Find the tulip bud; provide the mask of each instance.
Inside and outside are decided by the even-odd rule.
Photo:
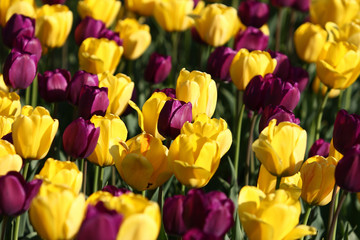
[[[270,53],[271,57],[277,61],[277,64],[273,72],[273,74],[280,78],[284,81],[287,81],[288,77],[290,73],[291,64],[289,59],[288,56],[282,53],[269,50],[267,51]]]
[[[58,4],[65,4],[66,0],[43,0],[41,1],[45,4],[53,5]]]
[[[259,124],[259,132],[262,132],[263,129],[268,126],[269,122],[273,119],[276,119],[278,124],[281,122],[289,122],[297,124],[300,124],[300,121],[297,117],[296,119],[294,113],[282,106],[277,106],[269,105],[264,108],[261,117]]]
[[[360,180],[358,176],[358,174],[360,170],[360,145],[358,144],[357,144],[345,153],[343,157],[338,163],[335,170],[335,180],[337,185],[341,188],[347,191],[352,192],[360,192]]]
[[[308,158],[312,157],[313,156],[317,155],[325,157],[328,157],[329,153],[330,145],[330,143],[323,140],[323,139],[319,139],[315,141],[311,147],[308,154]]]
[[[19,172],[22,168],[23,162],[22,158],[18,155],[16,154],[14,146],[8,141],[3,138],[0,141],[0,176],[5,175],[9,172],[11,171],[15,171]],[[11,132],[10,135],[11,137]]]
[[[273,82],[277,79],[274,75],[270,74],[266,74],[264,78],[260,75],[255,76],[249,83],[246,88],[244,92],[243,99],[243,101],[246,107],[250,110],[256,111],[260,111],[261,108],[265,106],[264,100],[265,100],[266,93],[270,90],[270,85],[275,83]]]
[[[87,38],[92,37],[96,38],[100,38],[102,30],[106,29],[105,28],[105,24],[100,20],[96,20],[90,17],[85,17],[77,26],[75,30],[75,40],[78,45],[79,45]]]
[[[128,9],[133,12],[137,13],[142,16],[151,16],[153,13],[155,5],[159,1],[155,0],[126,0],[125,2],[126,6],[126,9]]]
[[[234,49],[238,51],[242,48],[246,48],[250,51],[257,50],[264,50],[268,47],[269,36],[265,35],[262,31],[257,28],[251,27],[249,27],[244,30],[240,30],[236,35],[234,45]]]
[[[67,92],[67,97],[70,102],[75,105],[78,105],[80,94],[82,89],[84,85],[91,86],[98,86],[99,84],[98,76],[95,74],[88,73],[84,71],[78,71],[73,75],[72,79],[68,85]]]
[[[242,23],[246,25],[247,26],[252,26],[256,28],[260,28],[262,26],[268,21],[269,15],[269,6],[265,3],[254,1],[249,0],[247,1],[242,1],[240,5],[238,11],[238,15],[240,18]]]
[[[185,122],[192,122],[192,107],[191,102],[185,103],[185,102],[173,99],[166,101],[166,102],[161,111],[159,115],[158,126],[158,130],[161,135],[165,137],[170,137],[168,138],[175,139],[179,135],[182,127]]]
[[[162,92],[168,97],[172,98],[176,98],[176,90],[173,88],[165,88],[163,89],[157,89],[153,92]]]
[[[30,182],[26,182],[21,174],[17,172],[11,171],[5,175],[0,177],[0,215],[11,216],[16,216],[21,214],[28,210],[30,206],[31,201],[37,194],[39,190],[43,180],[33,180]]]
[[[35,29],[35,19],[30,18],[19,14],[14,14],[7,22],[5,26],[2,31],[2,35],[4,44],[8,46],[9,48],[13,48],[14,47],[14,43],[18,38],[25,37],[32,38],[34,37]]]
[[[79,101],[79,116],[84,118],[85,119],[89,119],[94,115],[99,115],[104,116],[109,105],[108,92],[108,88],[104,87],[100,88],[95,86],[90,86],[84,85],[80,94]]]
[[[294,4],[295,0],[271,0],[271,4],[277,7],[290,7]]]
[[[219,47],[214,50],[210,55],[208,59],[207,66],[207,72],[213,77],[211,78],[219,79],[226,82],[230,82],[231,80],[229,70],[233,59],[237,52],[232,49],[228,47],[222,46],[224,47]]]
[[[87,16],[91,17],[97,20],[100,20],[105,23],[107,27],[111,26],[118,14],[121,6],[121,1],[115,0],[106,0],[98,1],[86,0],[82,0],[78,2],[78,7],[77,7],[79,15],[83,19]]]
[[[15,49],[13,49],[10,53],[6,59],[3,70],[5,84],[15,89],[26,89],[33,81],[36,75],[37,69],[37,59],[36,55],[29,54],[20,52]]]
[[[32,54],[36,56],[37,62],[40,60],[42,52],[42,47],[40,42],[39,39],[35,38],[36,37],[31,38],[27,37],[16,38],[13,48],[14,48],[21,52]]]
[[[186,228],[185,224],[183,220],[183,205],[185,197],[184,195],[175,195],[175,196],[167,198],[164,203],[163,210],[163,221],[165,230],[167,234],[174,235],[182,235],[186,232]]]
[[[0,91],[0,115],[9,117],[11,116],[16,117],[20,114],[21,110],[20,96],[15,92],[8,92]]]
[[[150,57],[146,68],[144,74],[146,82],[147,81],[150,83],[157,84],[163,82],[168,76],[170,72],[172,67],[171,56],[167,56],[159,54],[155,52],[150,56]]]
[[[109,29],[104,28],[100,33],[100,38],[106,38],[110,40],[112,40],[116,42],[118,46],[122,46],[123,45],[123,41],[120,37],[118,32],[115,32]]]
[[[45,101],[50,102],[57,102],[64,101],[66,100],[67,92],[67,88],[69,83],[71,79],[71,75],[70,72],[64,69],[57,69],[53,71],[45,71],[44,74],[38,74],[39,87],[39,91],[40,95]]]

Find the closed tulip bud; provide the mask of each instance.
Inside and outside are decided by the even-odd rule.
[[[167,198],[165,200],[163,208],[163,221],[165,230],[167,234],[172,235],[183,235],[186,231],[186,227],[183,219],[184,203],[185,196],[183,195],[175,195],[175,196]]]
[[[290,73],[288,79],[284,81],[290,82],[293,85],[297,84],[297,88],[299,89],[300,93],[304,91],[309,81],[309,75],[307,71],[300,67],[290,67]]]
[[[11,127],[13,123],[15,118],[12,116],[4,116],[0,115],[0,138],[1,138],[11,132]]]
[[[191,27],[195,21],[188,15],[192,13],[194,4],[193,0],[171,0],[169,1],[157,1],[155,5],[153,14],[157,22],[164,30],[169,32],[178,31],[184,31]]]
[[[67,97],[70,102],[75,105],[78,105],[79,101],[80,94],[82,89],[84,85],[91,86],[98,86],[99,84],[98,76],[95,74],[88,73],[84,71],[78,71],[73,75],[72,79],[69,84],[67,90]]]
[[[360,192],[360,184],[358,176],[358,172],[360,171],[360,145],[358,144],[357,144],[345,153],[343,157],[338,163],[335,170],[335,177],[336,185],[337,185],[341,188],[346,191],[353,192]]]
[[[31,38],[34,37],[35,29],[35,20],[31,18],[18,14],[14,14],[7,22],[5,26],[2,31],[2,35],[4,44],[8,46],[9,48],[13,48],[14,46],[14,42],[19,38],[23,37],[27,37]]]
[[[35,1],[33,0],[6,0],[2,0],[0,17],[2,22],[2,26],[4,27],[6,23],[14,14],[18,14],[35,19],[36,17],[36,8]]]
[[[240,18],[242,23],[246,25],[247,26],[252,26],[256,28],[260,28],[262,26],[268,21],[269,15],[269,8],[268,4],[256,1],[246,0],[248,1],[241,2],[238,11],[238,15]]]
[[[0,215],[11,216],[17,216],[23,213],[29,209],[31,202],[38,192],[40,187],[42,183],[42,180],[33,180],[29,182],[26,182],[21,174],[17,172],[12,171],[3,176],[0,176]]]
[[[92,0],[82,0],[78,2],[78,6],[77,9],[81,18],[83,19],[87,16],[94,18],[92,19],[100,20],[105,23],[107,27],[111,26],[118,14],[121,6],[121,1],[113,0],[94,1]]]
[[[233,82],[239,90],[244,90],[249,82],[254,76],[259,75],[263,76],[268,73],[272,73],[275,68],[277,63],[275,59],[272,59],[269,53],[257,50],[250,52],[246,49],[241,49],[235,56],[231,64],[230,69],[230,75]]]
[[[95,74],[102,73],[108,70],[110,73],[114,73],[124,50],[123,47],[116,45],[118,44],[114,41],[103,38],[99,39],[93,38],[86,38],[82,43],[80,47],[78,55],[79,57],[79,64],[81,69],[87,72]]]
[[[306,22],[297,28],[294,34],[294,39],[295,47],[297,54],[302,60],[310,63],[317,61],[322,49],[325,44],[327,40],[328,35],[325,29],[324,29],[319,25],[314,24],[309,22]]]
[[[80,44],[87,38],[91,37],[96,38],[100,38],[102,30],[106,29],[105,28],[105,24],[100,20],[96,20],[92,18],[87,16],[78,24],[75,30],[75,40],[78,45],[82,45]]]
[[[14,146],[9,142],[5,140],[0,139],[0,176],[5,175],[10,171],[14,171],[19,172],[21,169],[23,164],[23,160],[20,156],[16,154]]]
[[[271,0],[271,4],[277,7],[290,7],[294,4],[295,0]]]
[[[22,158],[27,159],[33,159],[38,160],[44,158],[48,152],[50,148],[52,142],[58,129],[59,123],[57,119],[54,120],[46,109],[42,107],[37,107],[34,109],[30,106],[25,106],[22,108],[21,115],[17,118],[16,118],[12,126],[12,135],[14,144],[16,151]]]
[[[84,85],[80,94],[79,101],[79,116],[84,118],[85,119],[89,119],[94,115],[99,115],[104,116],[106,112],[109,105],[108,92],[108,88],[104,87],[100,88],[95,86],[90,86]]]
[[[9,117],[12,116],[16,117],[20,114],[21,110],[20,96],[15,92],[9,92],[0,91],[0,115]]]
[[[316,155],[322,156],[326,158],[327,157],[329,156],[330,143],[325,141],[326,140],[319,138],[321,139],[316,140],[311,147],[308,154],[308,158],[312,157]]]
[[[166,88],[162,89],[157,89],[153,91],[156,92],[163,92],[167,97],[172,98],[176,98],[176,90],[173,88]]]
[[[71,75],[69,71],[64,69],[57,69],[53,71],[45,71],[44,74],[38,74],[39,88],[39,93],[40,95],[45,101],[50,102],[56,102],[65,101],[67,96],[67,88],[69,83],[71,79]]]
[[[42,48],[39,39],[35,38],[36,37],[30,38],[26,37],[22,37],[16,39],[13,47],[19,51],[19,52],[23,52],[31,54],[36,56],[37,62],[40,60],[42,52]]]
[[[45,4],[53,5],[58,4],[65,4],[66,0],[43,0],[41,1]]]
[[[296,9],[297,10],[304,12],[308,12],[310,7],[310,0],[295,0],[295,2],[294,2],[292,7]]]
[[[26,89],[33,81],[36,75],[37,69],[37,59],[36,55],[24,53],[22,53],[15,49],[13,49],[10,53],[6,59],[3,70],[5,84],[14,89]]]
[[[123,41],[124,40],[120,39],[119,34],[118,32],[115,32],[109,29],[106,29],[106,28],[102,30],[100,34],[100,38],[106,38],[110,40],[112,40],[116,42],[118,46],[122,46],[123,45]]]
[[[229,71],[231,63],[233,59],[237,52],[235,51],[231,48],[223,46],[224,47],[217,47],[210,55],[208,59],[207,66],[207,72],[215,79],[219,79],[225,82],[230,82],[231,80]]]
[[[37,10],[36,29],[36,35],[44,47],[54,48],[63,46],[71,30],[73,19],[73,15],[67,6],[58,4],[56,5],[44,5]]]
[[[290,176],[299,171],[305,155],[307,135],[306,131],[296,124],[288,122],[282,122],[276,125],[276,119],[273,119],[265,129],[260,134],[259,138],[252,144],[252,148],[256,156],[259,160],[272,175],[280,177]],[[283,148],[283,143],[286,142],[286,148]]]
[[[164,105],[159,115],[158,126],[158,130],[161,135],[167,138],[175,139],[180,133],[180,131],[185,122],[192,122],[192,107],[191,102],[186,103],[175,99],[169,99]]]
[[[177,99],[186,102],[192,102],[192,115],[194,119],[198,114],[204,113],[208,116],[211,117],[214,113],[216,107],[217,99],[217,90],[215,81],[210,77],[212,76],[204,72],[194,71],[190,72],[185,69],[182,69],[177,80],[176,89],[176,95]]]
[[[264,34],[262,31],[257,28],[251,27],[249,27],[244,30],[240,30],[236,35],[234,45],[234,49],[238,51],[242,48],[246,48],[250,51],[257,50],[264,50],[268,47],[269,36]]]
[[[125,0],[126,8],[133,12],[135,12],[143,16],[150,16],[152,15],[154,10],[155,4],[157,4],[158,0]]]
[[[256,239],[261,240],[269,239],[269,234],[263,233],[270,231],[271,233],[271,239],[291,239],[300,238],[307,235],[316,235],[316,228],[303,225],[298,225],[301,212],[300,202],[292,196],[289,192],[282,189],[276,190],[275,193],[266,194],[256,187],[250,186],[244,186],[240,191],[238,201],[238,212],[241,224],[244,228],[246,234],[249,239],[252,240]]]
[[[156,84],[163,82],[168,76],[171,70],[172,66],[172,60],[171,56],[167,56],[159,54],[155,52],[150,56],[150,57],[146,68],[144,74],[145,80],[149,82],[149,83]]]
[[[289,110],[282,106],[277,106],[269,105],[264,108],[264,109],[261,116],[259,124],[259,132],[262,132],[263,129],[267,127],[269,123],[272,119],[276,119],[278,124],[281,122],[289,122],[297,124],[300,124],[300,120],[297,118],[295,118],[295,116],[293,112]]]
[[[85,212],[85,195],[75,193],[70,189],[63,186],[48,183],[44,182],[41,187],[39,192],[30,204],[29,215],[30,221],[35,230],[42,239],[73,239],[77,233],[81,225]]]
[[[280,52],[277,52],[270,50],[267,51],[270,53],[271,57],[277,61],[277,64],[273,72],[274,75],[280,78],[284,81],[288,81],[287,80],[290,74],[291,64],[289,59],[288,56]]]
[[[94,150],[96,146],[99,136],[100,132],[100,128],[95,128],[94,124],[89,121],[82,118],[78,118],[69,124],[64,131],[62,138],[63,140],[63,146],[66,153],[71,156],[75,158],[87,158]]]

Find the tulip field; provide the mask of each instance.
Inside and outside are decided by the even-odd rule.
[[[360,0],[67,0],[0,0],[0,240],[36,239],[123,240],[243,240],[339,239],[360,240],[360,30]]]

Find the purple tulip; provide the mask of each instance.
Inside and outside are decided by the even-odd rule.
[[[59,4],[63,4],[67,1],[65,0],[42,0],[43,3],[46,4],[52,5]]]
[[[71,79],[71,75],[70,72],[64,69],[57,69],[53,71],[45,71],[44,74],[38,74],[39,87],[39,91],[40,95],[45,101],[50,102],[56,102],[65,101],[67,98],[67,88],[69,83]]]
[[[172,60],[171,56],[162,55],[155,52],[150,56],[150,57],[144,73],[145,79],[146,81],[150,83],[157,84],[163,82],[168,76],[171,70],[172,66]]]
[[[216,237],[211,235],[206,234],[206,233],[199,229],[193,228],[195,229],[191,229],[184,234],[186,235],[183,235],[182,240],[221,240],[224,239],[220,237]]]
[[[103,202],[99,201],[94,207],[90,203],[88,206],[86,216],[81,226],[76,239],[83,240],[110,239],[116,239],[116,237],[124,217],[123,215],[118,213],[114,210],[109,210],[104,206]]]
[[[3,74],[4,80],[6,84],[14,89],[26,89],[33,81],[36,75],[37,69],[37,57],[32,54],[22,53],[16,50],[17,49],[12,49],[12,50],[6,59],[3,70]]]
[[[157,89],[153,92],[161,92],[165,93],[168,97],[172,98],[176,98],[176,90],[173,88],[166,88],[162,89]]]
[[[230,82],[231,80],[230,74],[229,71],[232,61],[237,52],[232,49],[228,47],[223,46],[221,47],[217,47],[210,55],[207,64],[207,72],[214,78],[219,79],[226,82]]]
[[[277,64],[273,72],[273,74],[279,77],[284,81],[287,81],[288,78],[290,73],[291,64],[289,59],[286,55],[282,53],[269,50],[268,52],[269,52],[272,58],[276,59],[277,63]]]
[[[42,51],[42,49],[41,44],[38,38],[33,37],[33,38],[23,36],[21,37],[20,37],[15,40],[13,48],[14,48],[20,52],[22,52],[35,55],[37,60],[37,64],[41,57]]]
[[[79,116],[84,118],[85,119],[89,119],[94,115],[99,115],[104,116],[106,112],[107,108],[109,104],[108,93],[108,89],[105,87],[100,88],[95,86],[87,86],[85,85],[82,89],[79,99]]]
[[[21,174],[12,170],[5,175],[0,177],[0,215],[12,216],[16,216],[21,214],[28,210],[31,202],[38,192],[42,183],[42,180],[33,180],[29,182],[26,182]]]
[[[360,144],[360,115],[354,114],[350,114],[345,110],[340,110],[337,115],[335,120],[333,132],[333,142],[335,149],[344,155],[348,151],[357,144]]]
[[[260,28],[262,26],[268,21],[269,15],[269,6],[265,3],[260,2],[256,1],[249,0],[241,3],[239,7],[238,12],[239,17],[241,20],[241,22],[247,26],[251,26],[256,28]]]
[[[182,127],[185,122],[192,122],[192,106],[191,102],[186,103],[175,99],[171,99],[166,101],[159,115],[158,124],[158,130],[160,134],[164,137],[168,137],[174,139],[179,135]]]
[[[278,7],[290,7],[294,4],[295,0],[271,0],[272,5]]]
[[[100,38],[106,38],[110,40],[112,40],[116,42],[118,46],[122,46],[123,45],[123,41],[120,37],[118,32],[115,32],[109,29],[104,28],[100,33],[99,39]]]
[[[292,6],[294,8],[297,10],[304,12],[308,12],[309,10],[310,4],[310,0],[295,0],[295,1]]]
[[[257,50],[264,50],[268,47],[269,36],[265,35],[262,31],[257,28],[253,27],[249,27],[244,30],[240,30],[235,37],[234,48],[234,49],[238,51],[242,48],[246,48],[250,51]]]
[[[316,155],[322,156],[326,158],[329,155],[330,143],[322,139],[317,139],[319,140],[316,140],[310,149],[308,154],[308,158],[309,158]]]
[[[307,71],[300,67],[290,67],[290,72],[289,76],[286,81],[287,81],[293,84],[293,86],[296,82],[298,84],[297,86],[300,92],[303,92],[305,89],[309,81],[309,75]]]
[[[358,144],[357,144],[345,153],[343,157],[338,163],[335,170],[335,179],[336,185],[345,190],[351,192],[360,192],[360,180],[359,176],[360,168],[360,145]]]
[[[92,18],[87,16],[79,23],[75,30],[75,40],[78,45],[82,45],[80,44],[87,38],[92,37],[96,38],[100,38],[101,34],[104,29],[106,29],[105,24],[100,20],[96,20]]]
[[[96,146],[99,137],[100,131],[100,127],[96,128],[95,125],[88,120],[85,120],[81,117],[76,119],[68,125],[64,131],[62,139],[63,139],[63,146],[66,153],[71,156],[75,158],[87,158],[94,150]]]
[[[103,191],[111,193],[114,196],[121,196],[123,194],[131,192],[130,190],[123,188],[118,188],[114,186],[110,185],[106,185],[102,190]]]
[[[183,211],[183,205],[185,197],[186,196],[180,195],[176,195],[165,200],[163,208],[163,216],[164,220],[163,221],[165,230],[168,234],[175,235],[183,235],[186,231],[186,227],[182,217]]]
[[[79,97],[81,92],[81,90],[85,85],[90,86],[98,86],[99,84],[98,76],[95,74],[88,73],[84,71],[77,71],[73,76],[68,86],[67,93],[67,98],[72,104],[77,105],[78,105],[79,101]]]
[[[30,18],[19,14],[13,14],[12,16],[7,22],[5,26],[2,31],[2,35],[4,44],[8,46],[9,48],[13,48],[15,40],[18,38],[24,37],[33,38],[35,33],[35,19]]]
[[[300,121],[297,117],[296,119],[294,113],[282,106],[275,106],[269,105],[264,108],[259,124],[259,133],[265,128],[268,126],[269,122],[273,119],[277,119],[277,125],[278,123],[286,121],[291,122],[296,124],[300,124]]]
[[[245,105],[247,109],[254,111],[260,111],[261,109],[264,105],[264,98],[270,86],[274,82],[276,78],[273,74],[268,74],[263,77],[260,75],[258,75],[252,78],[248,84],[244,92],[243,99]]]

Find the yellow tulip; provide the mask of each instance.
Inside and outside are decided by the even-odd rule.
[[[153,13],[155,4],[160,0],[125,0],[126,8],[143,16],[151,16]]]
[[[120,73],[115,76],[107,72],[98,75],[99,81],[99,87],[107,87],[108,89],[109,107],[108,105],[107,112],[119,116],[127,109],[128,103],[131,98],[134,88],[134,84],[128,76]]]
[[[23,163],[22,158],[18,155],[16,154],[14,146],[12,144],[5,140],[0,139],[0,176],[5,175],[10,171],[15,171],[19,172],[21,170]]]
[[[259,138],[253,143],[252,148],[256,156],[259,160],[270,173],[275,176],[280,177],[292,176],[299,171],[304,158],[306,147],[307,135],[306,131],[296,124],[288,122],[281,122],[276,127],[276,119],[273,119],[265,129],[260,134]]]
[[[194,24],[194,20],[188,15],[192,13],[194,4],[193,0],[162,0],[157,2],[156,3],[154,9],[154,15],[155,19],[160,26],[166,31],[170,32],[177,31],[184,31],[188,29]]]
[[[193,188],[201,188],[207,184],[218,168],[220,161],[220,152],[218,143],[216,141],[204,136],[195,133],[190,135],[184,134],[180,134],[172,143],[169,150],[169,164],[176,178],[183,184]]]
[[[103,21],[106,25],[106,27],[110,27],[116,18],[119,12],[121,6],[121,2],[116,0],[103,0],[99,1],[95,0],[82,0],[78,2],[78,7],[77,7],[79,14],[82,19],[86,17],[87,16],[94,18],[94,19]]]
[[[75,194],[72,190],[62,186],[43,182],[38,194],[32,201],[30,206],[29,213],[30,220],[32,225],[42,239],[73,239],[76,235],[81,225],[85,212],[85,196],[82,194]]]
[[[328,91],[328,87],[321,83],[319,77],[316,76],[314,80],[313,81],[312,86],[312,90],[316,93],[318,93],[320,87],[321,93],[324,97],[327,91]],[[340,95],[341,91],[340,89],[330,89],[329,95],[329,98],[335,98]]]
[[[358,77],[360,73],[360,52],[357,47],[353,45],[346,42],[327,42],[324,46],[321,52],[317,62],[317,75],[322,83],[323,83],[328,87],[336,89],[345,89],[351,85]]]
[[[79,170],[77,166],[74,162],[66,161],[62,161],[56,160],[52,158],[48,158],[45,163],[39,174],[34,177],[37,179],[42,179],[58,185],[62,185],[71,189],[77,194],[79,193],[82,185],[82,181],[83,175]]]
[[[114,159],[118,159],[124,150],[122,143],[126,140],[128,132],[126,127],[122,120],[118,116],[111,114],[107,113],[104,117],[95,115],[89,120],[97,127],[100,127],[100,133],[98,141],[94,151],[87,159],[91,162],[103,167],[104,166],[110,166],[115,164]]]
[[[73,17],[72,13],[67,6],[58,4],[56,5],[44,5],[37,10],[36,25],[35,29],[36,31],[36,36],[40,41],[43,46],[52,48],[57,47],[63,46],[70,32],[72,27]]]
[[[0,90],[0,115],[5,116],[12,116],[16,117],[20,114],[21,110],[20,96],[16,93],[14,92],[10,92],[8,93]]]
[[[274,71],[277,63],[275,59],[272,59],[268,52],[262,51],[257,50],[250,52],[246,49],[241,49],[234,57],[230,67],[230,75],[233,82],[239,90],[244,91],[247,85],[253,77],[259,75],[263,76]]]
[[[33,159],[37,160],[45,157],[49,150],[58,128],[59,124],[57,119],[54,120],[46,109],[42,107],[37,107],[34,109],[30,106],[24,106],[20,116],[16,118],[12,126],[12,135],[14,144],[16,151],[19,155],[25,159]]]
[[[301,212],[301,208],[299,200],[292,197],[292,194],[282,189],[276,190],[275,193],[266,194],[256,187],[246,186],[240,190],[238,201],[238,212],[241,223],[244,228],[245,232],[250,240],[271,240],[298,239],[307,235],[316,235],[316,229],[305,225],[298,225]]]
[[[309,22],[306,22],[297,28],[294,34],[294,39],[295,47],[297,54],[302,60],[310,63],[312,62],[316,62],[320,54],[321,50],[325,43],[327,39],[327,34],[326,30],[321,27],[320,25],[316,25]]]
[[[240,23],[239,19],[237,15],[237,11],[235,8],[231,7],[221,4],[210,4],[206,6],[200,14],[200,17],[195,19],[195,25],[196,29],[200,36],[203,41],[212,46],[216,47],[224,45],[227,42],[237,33],[240,27]]]
[[[99,39],[93,38],[86,38],[82,43],[80,47],[78,55],[80,68],[85,71],[90,73],[97,74],[107,71],[114,73],[124,50],[122,46],[118,46],[116,42],[114,41],[103,38]]]
[[[149,189],[154,189],[160,186],[170,178],[172,174],[171,170],[169,168],[167,158],[168,150],[162,143],[160,139],[156,138],[151,135],[146,133],[142,133],[130,139],[126,143],[129,149],[118,159],[115,162],[116,167],[122,178],[126,183],[137,190],[141,191]]]
[[[340,159],[344,156],[341,153],[336,150],[333,144],[333,139],[331,139],[329,151],[329,157],[332,157],[336,159],[336,161],[342,160]]]
[[[351,22],[344,25],[340,28],[340,41],[346,41],[357,46],[359,49],[360,45],[360,21],[359,19],[355,19],[357,20]]]
[[[123,40],[124,54],[125,58],[132,60],[134,60],[140,57],[150,45],[151,41],[150,27],[145,24],[141,24],[135,19],[127,18],[123,20],[119,20],[114,31],[119,32],[119,37]]]
[[[4,81],[3,74],[0,73],[0,91],[9,92],[9,89],[6,85]]]
[[[35,3],[34,0],[1,0],[0,3],[0,25],[4,27],[6,23],[11,17],[15,13],[34,18],[36,17],[35,7]]]
[[[211,75],[204,72],[196,71],[189,72],[184,67],[181,71],[177,80],[176,89],[176,95],[177,99],[186,102],[191,102],[192,106],[192,112],[193,120],[199,114],[204,113],[210,118],[214,113],[216,108],[217,98],[217,90],[215,81],[211,77]]]
[[[14,121],[14,117],[10,117],[2,116],[0,114],[0,138],[1,138],[11,132],[11,127]]]
[[[303,183],[302,188],[301,198],[306,202],[311,205],[317,205],[322,206],[328,204],[331,200],[333,191],[335,184],[335,170],[337,163],[336,159],[332,157],[325,158],[317,155],[310,158],[305,161],[300,170],[301,174],[302,182]]]
[[[204,136],[216,141],[218,143],[220,152],[220,157],[222,158],[230,148],[232,143],[232,134],[228,127],[228,126],[225,120],[221,118],[219,119],[211,119],[205,114],[200,114],[195,118],[193,123],[186,122],[181,129],[181,133],[189,135],[193,133],[200,134],[198,135]]]

